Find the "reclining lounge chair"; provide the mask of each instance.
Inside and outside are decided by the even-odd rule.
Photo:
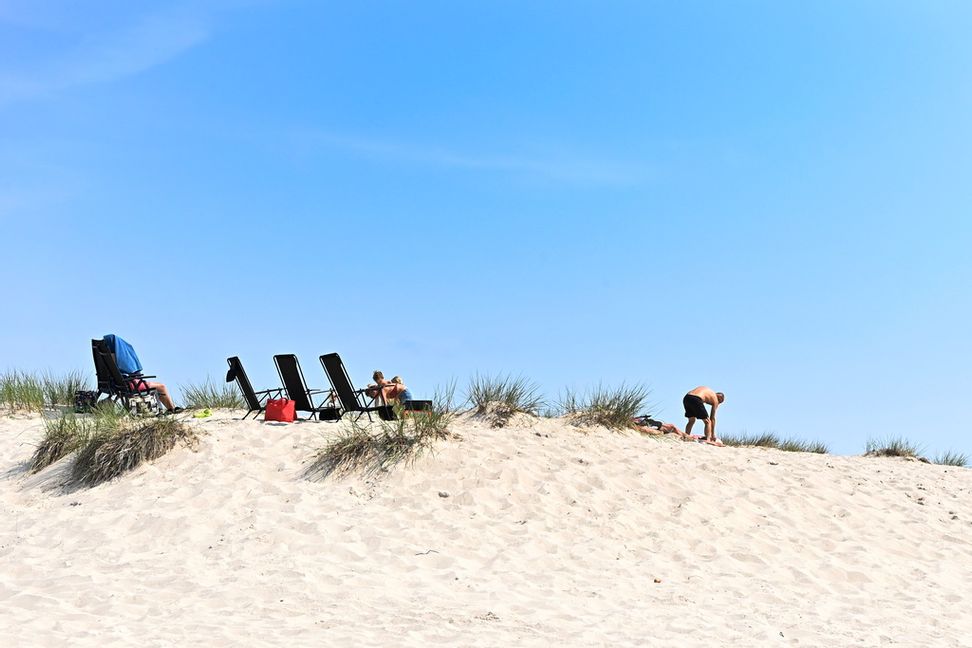
[[[368,399],[364,390],[356,390],[353,386],[347,371],[338,353],[332,353],[320,356],[320,360],[334,392],[338,395],[343,410],[342,414],[350,412],[357,413],[357,418],[366,413],[371,422],[371,412],[376,412],[382,420],[394,420],[395,416],[393,407],[389,405],[378,405],[375,398]]]
[[[158,398],[158,390],[148,387],[147,379],[156,377],[144,375],[140,373],[124,374],[119,370],[115,357],[105,340],[92,339],[91,342],[98,386],[98,399],[104,393],[109,401],[121,403],[125,409],[131,412],[139,408],[139,404],[148,399],[152,405],[149,409],[158,412],[161,408]]]
[[[274,360],[280,378],[289,398],[295,402],[295,410],[311,413],[307,420],[313,419],[316,415],[319,420],[339,420],[341,416],[340,410],[328,403],[318,405],[314,405],[314,395],[328,394],[328,390],[312,390],[307,388],[297,357],[292,354],[274,355]]]
[[[254,391],[239,358],[234,356],[227,359],[229,369],[226,375],[226,382],[231,382],[235,379],[249,410],[242,419],[245,420],[251,413],[255,413],[255,417],[264,411],[267,401],[273,398],[278,398],[282,396],[283,388]]]

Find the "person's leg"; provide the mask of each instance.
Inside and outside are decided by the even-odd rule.
[[[711,419],[706,418],[704,424],[705,422],[705,436],[706,440],[711,441],[715,441],[712,432],[712,424]]]
[[[688,417],[688,420],[685,431],[686,435],[691,435],[691,432],[697,418],[693,417]]]
[[[176,408],[175,407],[165,385],[161,383],[149,382],[144,383],[150,388],[153,388],[157,390],[159,394],[159,399],[169,412]]]

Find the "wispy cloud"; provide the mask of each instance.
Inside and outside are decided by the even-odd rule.
[[[303,144],[342,150],[359,157],[390,162],[503,173],[559,181],[598,185],[637,185],[648,181],[654,175],[648,165],[567,154],[536,156],[516,154],[486,154],[465,152],[439,147],[424,147],[400,142],[318,132],[302,135]]]
[[[53,94],[66,89],[93,84],[107,83],[135,75],[171,60],[207,39],[210,33],[204,16],[197,12],[182,11],[162,13],[132,18],[129,22],[111,30],[62,35],[72,40],[60,49],[39,61],[13,68],[0,69],[0,106],[14,102]]]

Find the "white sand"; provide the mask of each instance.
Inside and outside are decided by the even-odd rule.
[[[204,433],[197,452],[182,448],[111,483],[90,489],[61,488],[69,459],[29,477],[22,466],[44,431],[40,417],[0,418],[0,635],[3,646],[198,645],[297,646],[322,645],[491,646],[518,645],[787,646],[972,646],[972,471],[898,459],[823,456],[758,449],[726,449],[595,430],[585,433],[553,419],[497,430],[467,418],[455,426],[462,440],[442,442],[435,453],[377,479],[354,477],[313,482],[301,477],[314,450],[339,430],[332,424],[265,425],[221,415],[194,424]]]

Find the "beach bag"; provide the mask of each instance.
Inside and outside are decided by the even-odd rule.
[[[88,413],[92,411],[98,401],[99,392],[93,391],[80,390],[75,392],[74,397],[74,411],[77,413]]]
[[[276,421],[289,423],[295,421],[296,417],[295,405],[295,401],[288,399],[271,399],[266,404],[264,418],[265,421]]]
[[[130,414],[134,416],[156,416],[161,413],[162,408],[155,391],[143,392],[128,398],[128,409]]]

